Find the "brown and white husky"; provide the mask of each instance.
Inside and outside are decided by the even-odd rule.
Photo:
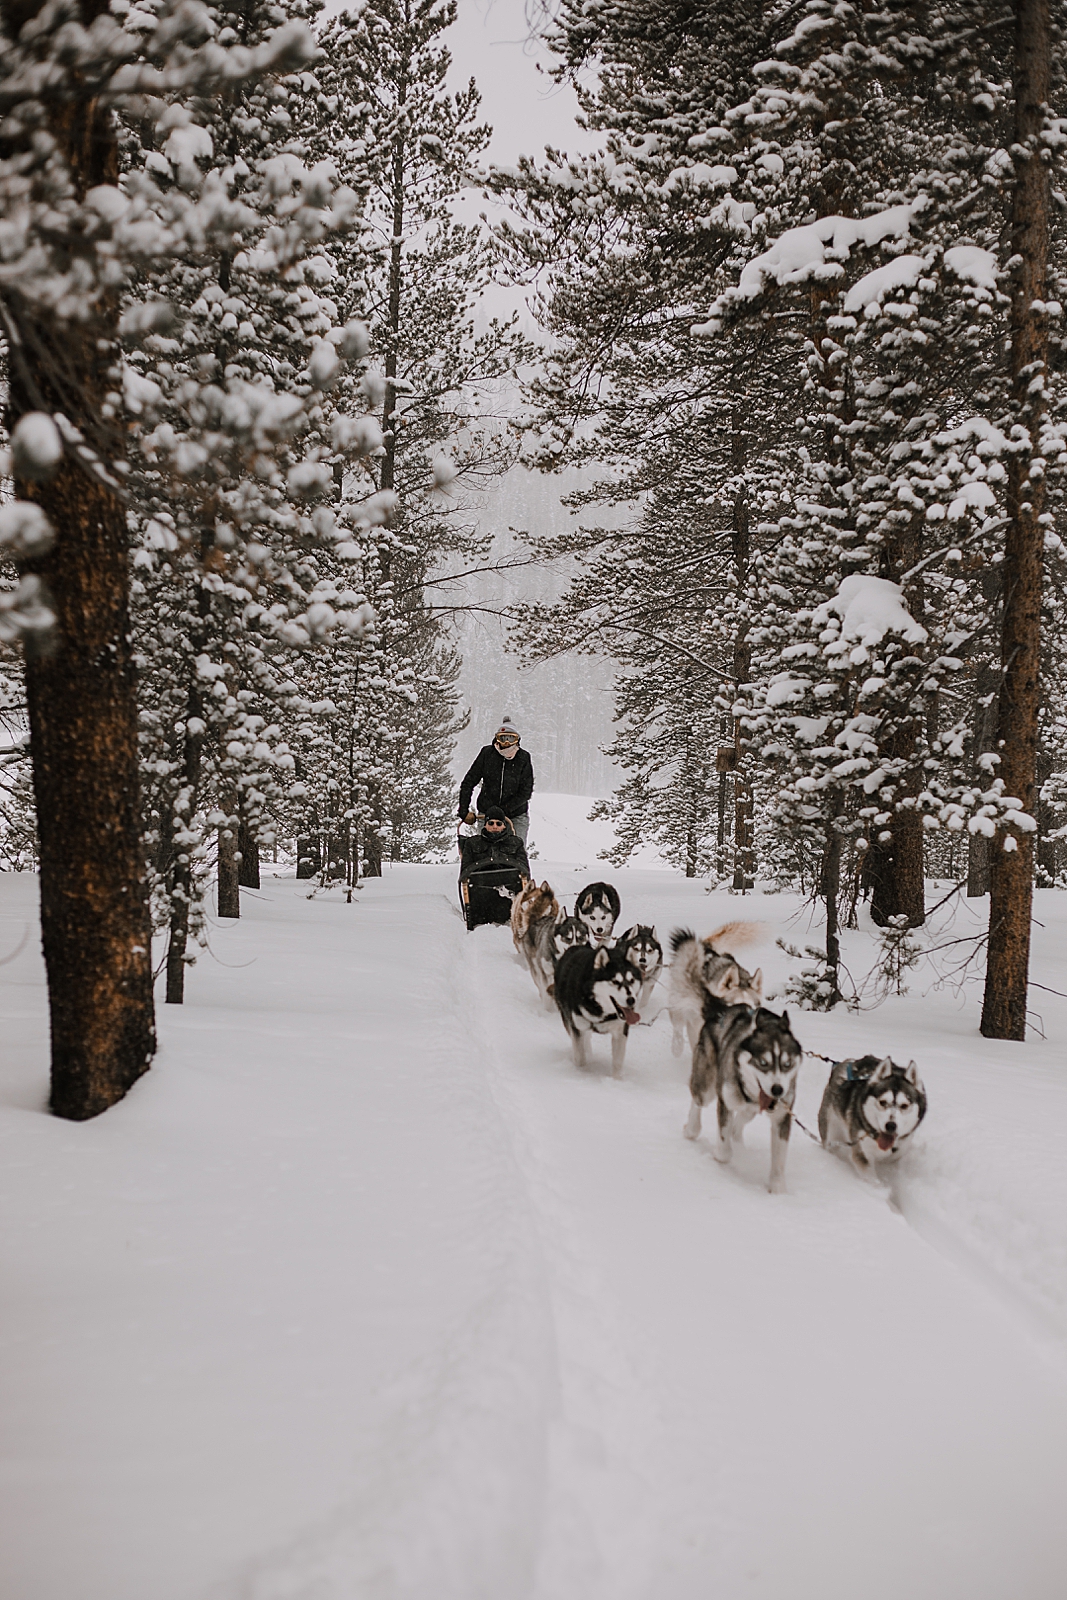
[[[549,916],[554,920],[558,917],[560,909],[554,893],[546,880],[539,885],[531,879],[514,899],[510,922],[515,949],[530,963],[530,956],[527,938],[532,923]]]
[[[670,941],[674,957],[669,970],[667,1003],[672,1023],[672,1052],[681,1055],[687,1033],[691,1049],[695,1049],[704,1023],[704,999],[709,995],[727,1006],[742,1005],[758,1008],[762,1004],[763,985],[761,969],[750,975],[729,951],[731,946],[753,942],[761,936],[760,924],[740,922],[728,924],[699,940],[691,930],[679,928],[672,933]]]

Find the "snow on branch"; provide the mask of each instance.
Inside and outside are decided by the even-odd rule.
[[[863,574],[852,574],[843,579],[836,595],[815,609],[812,616],[813,625],[825,627],[832,617],[840,619],[839,640],[829,648],[840,652],[848,644],[854,644],[866,650],[881,643],[891,633],[912,644],[924,643],[928,637],[927,630],[911,616],[899,585],[889,580]]]
[[[861,219],[831,216],[786,231],[767,250],[744,266],[737,287],[725,291],[713,304],[708,320],[691,328],[695,335],[711,336],[722,330],[724,316],[758,300],[769,287],[835,282],[844,276],[843,264],[857,245],[870,248],[886,241],[907,238],[913,218],[927,207],[925,195],[916,200]]]

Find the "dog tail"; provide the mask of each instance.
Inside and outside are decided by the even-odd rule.
[[[696,937],[693,931],[682,927],[678,927],[672,931],[669,942],[672,953],[677,953],[682,944],[695,941]]]
[[[761,942],[765,935],[764,925],[758,922],[738,921],[724,925],[706,936],[704,942],[719,954],[732,954],[735,949]]]

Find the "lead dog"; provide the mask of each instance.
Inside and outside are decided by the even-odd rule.
[[[829,1149],[847,1147],[855,1169],[865,1176],[872,1176],[879,1166],[897,1162],[926,1114],[927,1098],[914,1061],[902,1068],[888,1057],[881,1059],[871,1055],[834,1064],[819,1108],[819,1131],[824,1145]]]
[[[603,882],[596,882],[585,887],[579,894],[575,903],[575,916],[587,926],[591,943],[604,944],[610,937],[621,910],[620,898],[614,886]]]
[[[771,1120],[771,1161],[768,1187],[771,1193],[784,1192],[786,1158],[802,1050],[791,1029],[786,1011],[779,1015],[764,1008],[745,1005],[724,1006],[710,995],[706,1001],[704,1025],[694,1050],[690,1089],[693,1103],[684,1130],[686,1137],[694,1140],[701,1132],[702,1110],[711,1098],[716,1099],[718,1139],[712,1153],[719,1162],[730,1162],[734,1140],[741,1141],[745,1125],[763,1111]]]
[[[646,1010],[663,965],[663,949],[656,937],[654,926],[635,925],[622,934],[616,942],[616,946],[642,974],[642,985],[637,1009],[642,1013]]]
[[[695,1049],[704,1023],[705,999],[710,996],[726,1005],[744,1005],[758,1008],[762,1002],[762,974],[760,970],[750,975],[724,947],[726,942],[741,944],[758,936],[758,925],[732,922],[699,940],[690,929],[678,928],[672,933],[670,941],[674,959],[670,968],[667,1003],[672,1023],[672,1053],[680,1056],[687,1032],[691,1049]]]
[[[636,1005],[641,986],[641,973],[617,949],[602,945],[595,947],[586,944],[574,946],[563,953],[555,969],[554,998],[565,1028],[571,1040],[576,1066],[581,1070],[587,1066],[587,1044],[590,1033],[610,1034],[613,1077],[620,1078],[623,1068],[629,1027],[640,1020]]]

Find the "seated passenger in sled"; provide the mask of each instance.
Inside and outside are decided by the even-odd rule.
[[[531,874],[525,849],[510,821],[499,807],[492,806],[485,812],[482,832],[459,836],[461,865],[459,885],[461,902],[468,930],[484,923],[506,923],[510,921],[513,900]]]

